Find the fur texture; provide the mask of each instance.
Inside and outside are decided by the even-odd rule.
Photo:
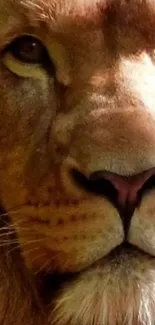
[[[155,325],[155,189],[151,189],[143,194],[140,204],[134,210],[127,234],[125,234],[122,220],[117,209],[104,195],[98,196],[78,185],[73,177],[72,170],[77,170],[86,177],[91,173],[102,170],[126,176],[132,176],[155,167],[155,5],[154,0],[0,0],[0,199],[1,203],[0,258],[0,325]],[[12,50],[16,39],[28,34],[39,40],[46,51],[46,61],[39,47],[37,54],[43,61],[34,64],[22,62]],[[18,54],[29,50],[35,56],[32,47],[18,49]],[[131,245],[122,245],[125,240]]]

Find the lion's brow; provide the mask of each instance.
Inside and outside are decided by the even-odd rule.
[[[27,8],[27,14],[31,16],[34,21],[43,21],[47,23],[50,27],[54,26],[54,28],[62,26],[60,25],[67,21],[78,23],[86,21],[87,22],[98,25],[101,25],[101,12],[99,8],[102,1],[102,9],[107,0],[21,0],[20,3],[26,10]]]
[[[33,15],[33,20],[37,20],[45,22],[52,27],[53,23],[55,28],[57,23],[58,27],[59,26],[68,20],[76,22],[78,21],[83,23],[85,20],[96,24],[101,25],[105,16],[109,16],[108,13],[114,12],[115,14],[116,21],[119,20],[125,24],[130,21],[135,22],[135,17],[137,17],[138,22],[146,16],[150,26],[152,29],[155,19],[155,1],[153,0],[101,0],[23,0],[19,1],[22,6],[27,9],[30,14],[31,12],[31,18]],[[147,22],[146,25],[147,28]]]

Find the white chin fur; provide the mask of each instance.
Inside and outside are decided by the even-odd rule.
[[[69,284],[66,283],[54,302],[55,307],[51,316],[51,324],[62,325],[155,325],[155,260],[148,256],[138,253],[132,255],[124,254],[120,256],[106,261],[101,265],[95,266],[79,275],[76,280],[73,281]]]

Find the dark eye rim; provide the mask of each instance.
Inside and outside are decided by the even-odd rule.
[[[44,60],[45,61],[50,58],[49,57],[48,52],[44,45],[37,37],[30,35],[21,35],[15,39],[9,44],[5,50],[5,52],[10,52],[13,56],[14,58],[23,63],[30,64],[44,64]],[[25,59],[24,56],[24,49],[22,54],[22,44],[24,47],[24,41],[26,46],[30,45],[28,46],[32,46],[32,48],[32,52],[34,48],[34,52],[36,50],[35,47],[36,46],[33,47],[34,44],[36,44],[37,47],[38,45],[38,49],[40,52],[41,53],[38,52],[38,57],[34,58],[30,56],[28,56],[28,50],[27,53],[25,51]],[[39,59],[39,54],[40,54],[40,58]],[[21,49],[21,54],[20,52]]]
[[[55,64],[52,60],[44,43],[37,37],[30,34],[24,34],[19,36],[14,39],[5,47],[1,53],[2,58],[5,54],[10,53],[14,59],[21,63],[26,64],[30,66],[38,66],[42,67],[50,74],[55,77],[56,75],[56,69]],[[24,39],[27,40],[33,41],[39,44],[42,48],[42,55],[41,60],[25,60],[18,56],[18,52],[17,54],[15,49],[15,52],[13,48],[17,43],[24,40]]]
[[[56,68],[55,64],[50,56],[47,48],[46,47],[46,46],[38,37],[31,34],[21,34],[21,35],[15,38],[8,44],[6,46],[2,51],[0,55],[3,57],[8,53],[10,53],[15,60],[22,64],[22,63],[33,67],[38,66],[39,66],[46,70],[47,73],[53,77],[56,78]],[[25,39],[29,39],[29,40],[37,42],[42,48],[43,50],[42,55],[42,59],[38,61],[28,60],[24,60],[14,53],[13,48],[17,43],[15,43]]]

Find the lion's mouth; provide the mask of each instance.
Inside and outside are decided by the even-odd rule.
[[[72,283],[78,279],[81,275],[90,271],[91,270],[100,270],[101,274],[104,267],[108,264],[113,268],[117,269],[123,268],[127,264],[132,266],[132,260],[135,264],[136,259],[146,258],[150,260],[150,259],[155,258],[148,254],[149,253],[144,252],[135,246],[125,241],[122,244],[116,247],[108,254],[101,259],[90,265],[88,267],[76,272],[52,273],[47,274],[38,273],[41,280],[42,286],[42,291],[41,293],[43,298],[46,303],[50,302],[57,293],[60,292],[63,287]]]

